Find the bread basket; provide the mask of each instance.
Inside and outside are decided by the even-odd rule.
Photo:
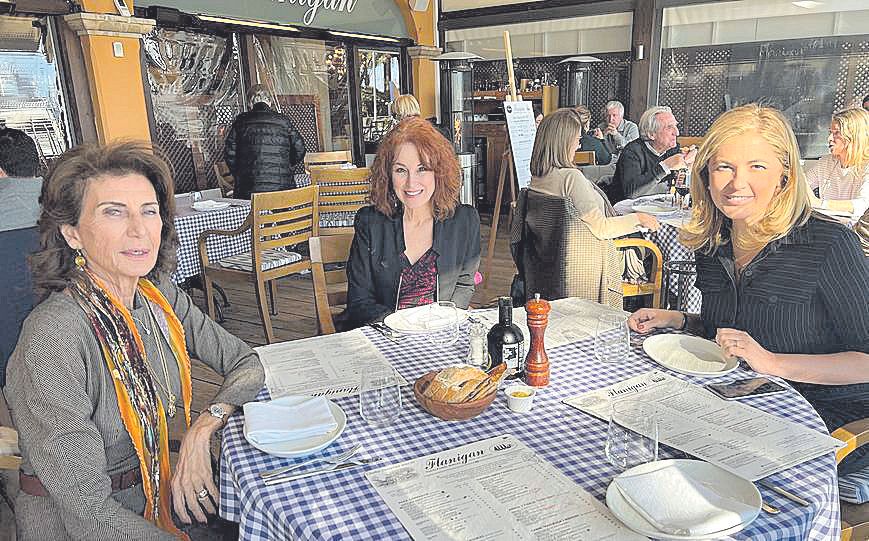
[[[434,400],[424,395],[424,392],[437,374],[437,370],[425,374],[416,380],[413,387],[414,396],[422,408],[429,413],[441,419],[449,421],[458,421],[470,419],[482,413],[494,400],[497,394],[497,388],[485,396],[471,401],[459,403],[451,403]]]

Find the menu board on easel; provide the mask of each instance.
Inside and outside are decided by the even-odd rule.
[[[536,130],[536,125],[531,101],[506,101],[503,103],[508,130],[511,150],[517,176],[518,185],[520,189],[529,186],[531,179],[530,164]]]

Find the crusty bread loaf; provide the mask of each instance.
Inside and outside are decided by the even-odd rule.
[[[437,374],[423,394],[434,400],[451,403],[458,403],[477,399],[485,396],[496,389],[506,370],[506,365],[501,364],[488,374],[478,368],[467,365],[452,366],[442,370]]]

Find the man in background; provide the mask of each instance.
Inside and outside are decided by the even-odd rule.
[[[43,179],[36,177],[39,158],[37,149],[33,140],[20,130],[5,128],[0,130],[0,253],[2,257],[0,264],[0,284],[3,300],[0,310],[0,387],[5,385],[5,372],[6,364],[16,344],[22,323],[33,307],[34,301],[30,278],[30,271],[26,258],[38,248],[37,220],[40,212],[39,199]],[[0,424],[5,424],[0,418]]]
[[[237,116],[225,140],[224,159],[235,180],[234,198],[249,199],[252,192],[267,192],[291,189],[295,188],[294,169],[296,165],[302,162],[306,152],[303,138],[287,116],[273,110],[273,100],[263,85],[255,85],[249,92],[251,109]]]
[[[604,108],[604,121],[599,124],[599,128],[604,136],[603,143],[612,156],[611,164],[616,162],[623,148],[629,143],[636,140],[640,137],[638,126],[633,122],[624,118],[624,107],[622,103],[618,101],[609,101]]]
[[[686,169],[692,164],[696,155],[696,147],[683,154],[677,145],[678,124],[670,108],[665,106],[656,106],[649,109],[642,115],[639,126],[641,138],[626,144],[617,163],[614,178],[607,190],[607,194],[613,204],[624,199],[632,199],[642,196],[667,193],[670,179],[678,169]]]

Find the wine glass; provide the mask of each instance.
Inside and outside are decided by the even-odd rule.
[[[653,405],[629,399],[611,401],[609,424],[605,448],[605,454],[608,461],[613,465],[623,471],[644,463],[658,460],[658,425],[657,412]]]
[[[459,323],[458,310],[455,304],[449,301],[438,301],[428,305],[428,312],[423,320],[426,328],[430,329],[426,336],[430,342],[438,346],[449,346],[456,342],[458,338]]]
[[[360,415],[370,425],[376,427],[387,426],[393,423],[399,416],[402,408],[401,389],[401,380],[397,373],[391,366],[384,365],[362,367],[361,382],[359,390],[359,399]]]
[[[597,319],[597,324],[594,342],[595,357],[602,362],[613,363],[618,362],[626,358],[630,349],[630,335],[627,323],[627,316],[620,314],[600,314]]]

